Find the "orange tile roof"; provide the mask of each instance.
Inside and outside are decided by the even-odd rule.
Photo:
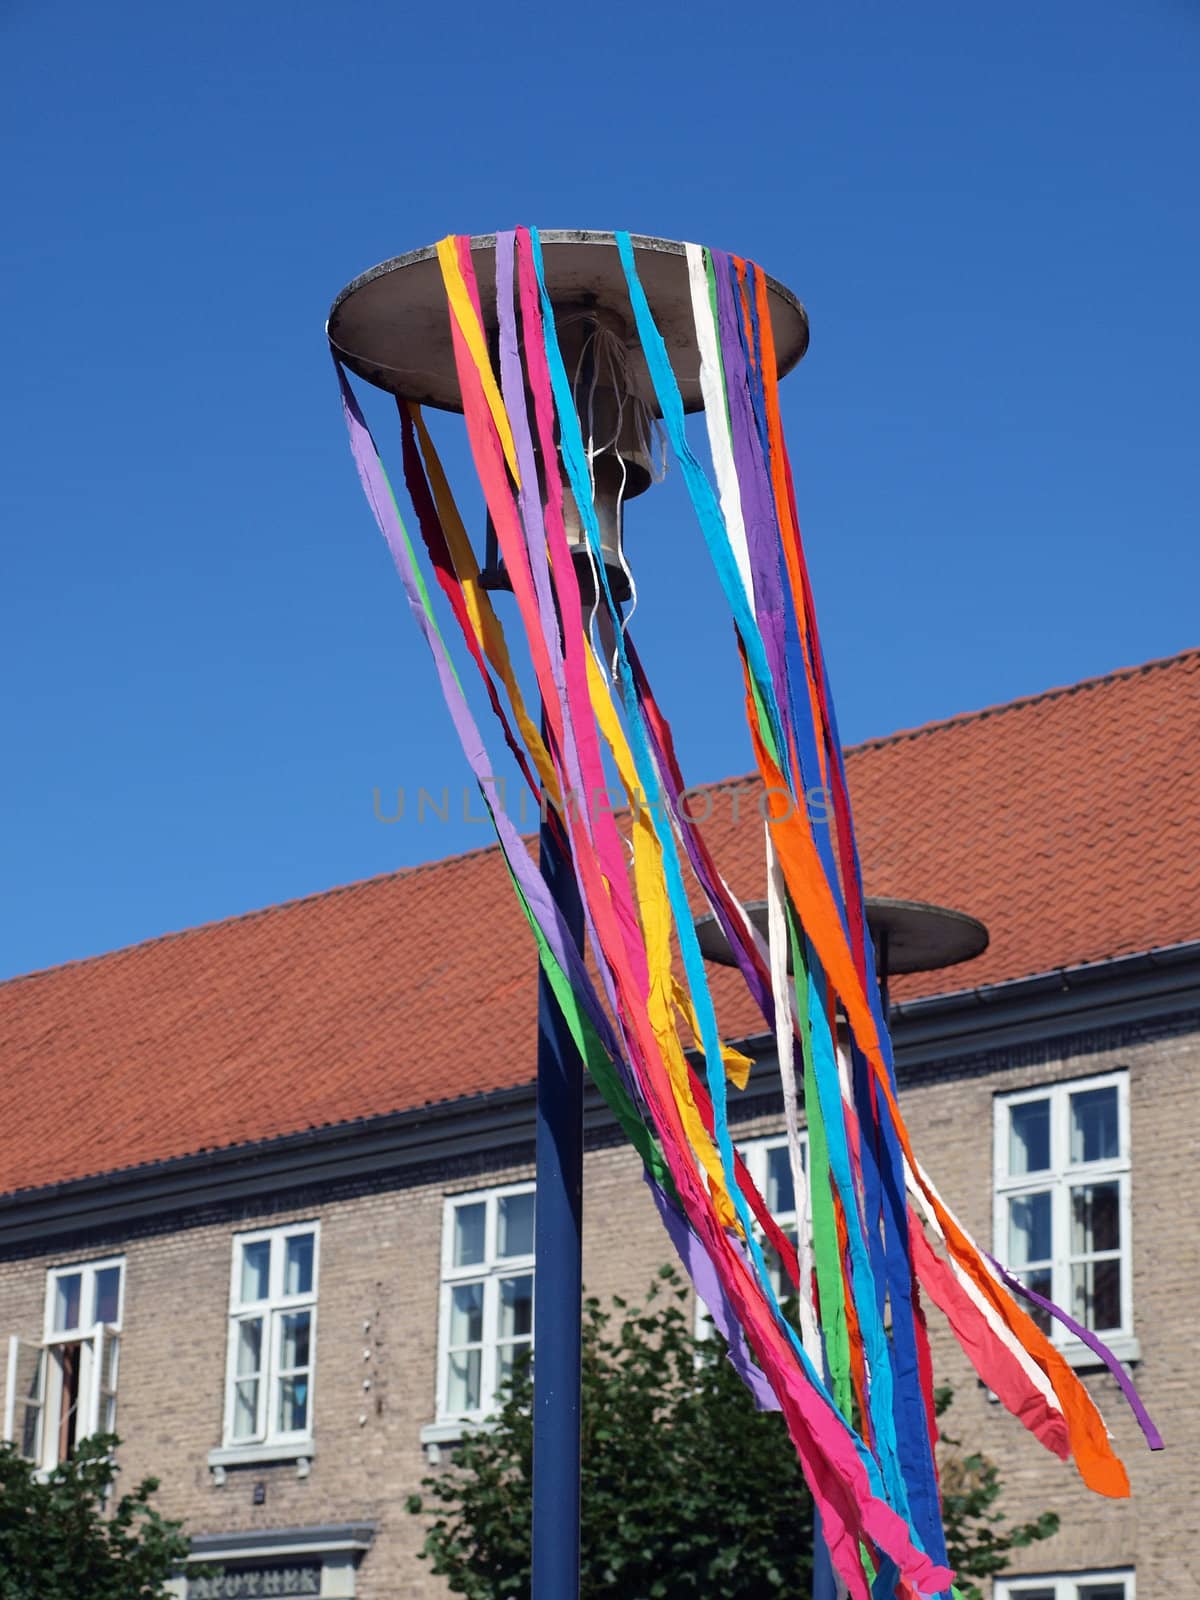
[[[534,954],[497,851],[489,848],[384,876],[0,984],[0,1194],[526,1083],[532,1078],[535,1007]],[[896,982],[898,999],[972,987],[1200,938],[1200,649],[860,745],[847,753],[867,890],[954,906],[983,918],[991,932],[990,949],[967,967]],[[761,895],[761,838],[751,790],[737,809],[732,796],[746,779],[716,785],[708,836],[722,869],[745,899]],[[723,1025],[729,1035],[762,1030],[734,974],[718,971],[715,984]]]

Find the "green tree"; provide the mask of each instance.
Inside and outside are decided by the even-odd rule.
[[[615,1315],[590,1297],[584,1306],[581,1579],[582,1600],[767,1600],[810,1595],[812,1504],[781,1414],[758,1412],[725,1355],[721,1338],[695,1339],[687,1312],[689,1294],[672,1267],[662,1269],[641,1309],[614,1299]],[[529,1594],[532,1436],[530,1373],[521,1368],[491,1430],[468,1434],[445,1469],[426,1477],[407,1507],[427,1523],[423,1555],[454,1592],[471,1600],[522,1600]],[[1002,1538],[997,1526],[998,1475],[981,1457],[967,1457],[947,1508],[947,1523],[961,1572],[972,1578],[1002,1569],[1004,1550],[1054,1531],[1054,1516]]]
[[[166,1520],[149,1504],[159,1480],[147,1477],[132,1492],[109,1504],[118,1469],[112,1457],[119,1440],[113,1435],[97,1435],[80,1443],[75,1455],[42,1478],[11,1444],[0,1445],[0,1600],[158,1600],[171,1573],[182,1565],[189,1550],[180,1523]]]

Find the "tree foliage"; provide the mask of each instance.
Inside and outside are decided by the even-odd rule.
[[[663,1268],[641,1308],[617,1299],[609,1312],[594,1297],[585,1300],[583,1346],[581,1600],[783,1600],[802,1600],[811,1593],[812,1503],[781,1414],[758,1412],[726,1357],[720,1337],[696,1339],[688,1322],[689,1293],[672,1268]],[[521,1367],[491,1429],[470,1433],[455,1450],[447,1467],[426,1477],[407,1508],[427,1521],[423,1556],[456,1594],[475,1600],[524,1600],[530,1590],[532,1420],[530,1372]],[[947,1502],[947,1528],[961,1574],[971,1579],[1003,1569],[1006,1550],[1053,1532],[1057,1517],[1002,1533],[997,1471],[980,1456],[949,1460],[955,1474]]]
[[[110,1506],[117,1468],[112,1455],[119,1441],[112,1435],[97,1435],[81,1442],[74,1456],[43,1477],[9,1444],[0,1445],[0,1600],[161,1600],[167,1579],[185,1560],[189,1546],[179,1523],[166,1520],[149,1504],[159,1481],[149,1477]]]

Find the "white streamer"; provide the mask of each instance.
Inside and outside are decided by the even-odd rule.
[[[709,286],[702,247],[688,243],[686,248],[693,314],[700,356],[700,382],[704,405],[704,414],[720,503],[729,539],[748,602],[754,611],[753,579],[732,444],[719,348],[709,293]]]
[[[767,862],[769,955],[776,1024],[776,1041],[782,1084],[789,1159],[794,1191],[799,1263],[799,1307],[801,1339],[806,1353],[819,1371],[823,1367],[824,1356],[812,1295],[813,1259],[807,1165],[803,1159],[794,1053],[794,1014],[788,970],[789,941],[786,922],[784,878],[772,838],[770,821],[764,823]]]

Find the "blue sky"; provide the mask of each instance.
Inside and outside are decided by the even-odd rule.
[[[811,312],[812,352],[783,390],[798,493],[844,736],[853,741],[1198,644],[1196,178],[1200,8],[1191,0],[969,6],[947,0],[733,8],[711,4],[436,6],[212,0],[206,6],[0,2],[0,134],[6,154],[0,276],[8,337],[0,411],[4,621],[2,975],[27,971],[486,841],[479,825],[375,821],[373,788],[462,786],[466,776],[425,655],[349,464],[322,328],[336,289],[370,264],[445,234],[526,223],[638,230],[698,240],[751,256],[795,288]],[[748,767],[727,630],[676,483],[631,509],[628,540],[644,591],[637,633],[695,780]]]

